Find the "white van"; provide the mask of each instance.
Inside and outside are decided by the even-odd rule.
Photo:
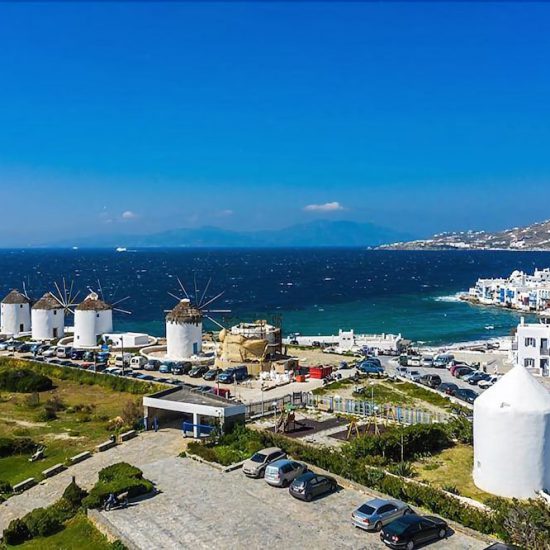
[[[124,355],[120,353],[115,355],[114,365],[117,367],[122,367],[124,362],[125,366],[131,364],[131,361],[133,357],[132,353],[126,352],[128,353],[124,353]]]
[[[147,358],[141,355],[136,355],[131,358],[130,363],[129,363],[132,368],[138,369],[142,369],[145,365],[147,362]]]
[[[70,359],[72,351],[72,347],[70,346],[60,346],[56,348],[56,356],[59,358]]]

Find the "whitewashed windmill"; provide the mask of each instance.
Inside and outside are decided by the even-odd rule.
[[[187,359],[200,353],[202,349],[202,328],[203,318],[207,318],[216,325],[225,328],[219,322],[212,318],[211,314],[222,313],[229,313],[230,310],[221,310],[206,309],[224,295],[223,291],[211,298],[207,298],[207,293],[211,283],[211,278],[207,283],[201,295],[197,287],[196,278],[194,278],[194,295],[190,296],[180,279],[176,278],[184,295],[169,294],[179,302],[172,310],[167,310],[166,321],[167,357],[177,360]]]
[[[23,293],[16,289],[11,290],[4,298],[0,305],[0,313],[1,317],[0,324],[0,330],[2,334],[8,334],[12,336],[18,336],[31,330],[31,301],[27,293],[26,286],[23,282]]]
[[[65,320],[67,314],[74,314],[73,308],[76,304],[76,299],[79,293],[73,294],[73,281],[68,288],[64,278],[62,282],[63,291],[55,281],[54,284],[57,293],[47,292],[33,305],[31,310],[32,336],[33,340],[49,340],[63,337],[65,332]]]
[[[116,306],[129,298],[129,296],[110,303],[106,301],[101,284],[98,279],[98,293],[88,286],[89,293],[83,301],[75,307],[74,343],[75,347],[96,347],[98,335],[113,332],[113,311],[121,312],[125,314],[131,314],[131,312],[117,307]]]

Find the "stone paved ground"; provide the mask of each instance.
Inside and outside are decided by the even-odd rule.
[[[185,443],[179,430],[171,430],[167,429],[156,432],[148,432],[105,452],[93,454],[91,458],[73,466],[61,473],[40,483],[40,484],[21,494],[10,498],[0,505],[0,533],[4,530],[12,519],[22,516],[36,508],[50,505],[60,498],[64,490],[74,475],[79,486],[89,489],[97,480],[97,474],[100,469],[116,462],[125,461],[141,468],[147,464],[164,458],[176,456],[184,449]]]
[[[311,503],[297,501],[288,494],[288,490],[269,487],[264,480],[252,480],[245,477],[240,470],[226,473],[192,460],[172,457],[144,465],[145,476],[155,482],[162,493],[154,497],[135,504],[126,509],[102,512],[101,516],[136,547],[145,550],[190,548],[197,549],[254,549],[258,548],[325,549],[350,548],[383,549],[378,534],[370,534],[353,527],[350,522],[350,513],[369,496],[351,489],[342,489],[337,493]],[[485,543],[456,532],[446,540],[437,542],[429,546],[435,550],[478,550],[486,547]]]

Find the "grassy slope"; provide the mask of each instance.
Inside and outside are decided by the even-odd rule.
[[[17,546],[8,546],[8,548],[16,548],[19,550],[108,550],[113,547],[107,540],[88,520],[84,515],[80,514],[68,521],[63,530],[55,534],[48,537],[39,537]]]
[[[117,417],[126,401],[139,399],[139,396],[125,393],[94,385],[82,385],[77,382],[54,379],[55,390],[40,393],[40,406],[31,409],[25,402],[28,394],[12,394],[4,392],[0,395],[0,436],[14,435],[31,437],[35,441],[46,445],[46,459],[33,463],[28,462],[28,455],[13,456],[0,459],[0,479],[9,481],[13,484],[30,477],[36,477],[45,469],[85,450],[91,450],[95,444],[106,440],[109,435],[107,428],[108,420]],[[92,405],[91,413],[69,413],[65,411],[58,412],[58,419],[43,423],[37,422],[37,416],[44,403],[54,395],[59,397],[68,408],[83,404]]]
[[[418,475],[417,479],[429,482],[438,487],[451,486],[457,487],[461,495],[476,499],[481,501],[490,496],[476,487],[473,482],[472,476],[473,462],[473,447],[466,445],[459,445],[443,450],[441,453],[413,464]]]

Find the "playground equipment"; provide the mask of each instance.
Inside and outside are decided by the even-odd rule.
[[[44,457],[45,446],[38,446],[35,452],[31,456],[28,460],[30,461],[28,462],[34,462],[38,460],[43,459]]]
[[[296,420],[294,409],[291,405],[286,410],[282,411],[281,414],[277,420],[275,427],[275,432],[278,433],[279,432],[284,433],[296,430],[296,424],[300,427],[304,427],[303,423]],[[292,424],[292,430],[289,428]]]
[[[347,434],[345,439],[349,441],[351,437],[353,432],[355,432],[355,436],[359,438],[360,434],[357,422],[354,418],[353,418],[348,427],[348,429]]]

